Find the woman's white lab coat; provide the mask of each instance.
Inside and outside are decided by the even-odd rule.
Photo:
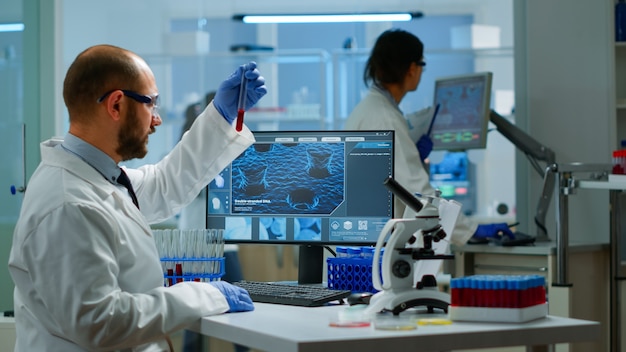
[[[248,128],[238,134],[210,104],[176,147],[160,163],[127,171],[138,196],[141,212],[133,205],[125,190],[112,184],[93,168],[74,155],[54,146],[58,141],[45,141],[41,147],[42,161],[29,182],[14,235],[9,261],[9,270],[15,284],[14,298],[17,340],[16,351],[159,351],[167,350],[165,336],[194,322],[203,316],[226,312],[229,306],[220,291],[206,283],[187,282],[163,288],[163,273],[149,224],[169,218],[190,202],[211,179],[255,140]]]
[[[387,93],[373,86],[363,100],[359,102],[346,121],[344,129],[349,130],[395,130],[395,138],[394,179],[411,193],[434,194],[434,189],[430,183],[428,174],[424,168],[417,148],[410,136],[408,124],[403,114]],[[451,242],[455,244],[464,244],[475,232],[477,225],[461,214],[457,220],[452,236]],[[394,217],[403,218],[406,207],[404,203],[396,197],[394,204]]]

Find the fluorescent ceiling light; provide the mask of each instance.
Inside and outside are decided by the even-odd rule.
[[[420,12],[399,12],[397,13],[372,13],[350,14],[311,14],[307,15],[303,14],[278,14],[240,15],[234,15],[232,19],[248,23],[327,23],[350,22],[390,22],[409,21],[414,18],[418,18],[424,15]]]
[[[0,23],[0,32],[19,32],[24,30],[24,24],[22,23],[3,23],[5,24]]]

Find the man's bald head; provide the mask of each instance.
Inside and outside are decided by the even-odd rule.
[[[70,121],[80,122],[93,112],[99,98],[108,91],[116,89],[123,89],[136,90],[142,83],[142,78],[147,68],[145,61],[131,51],[111,45],[98,45],[88,48],[79,54],[69,68],[64,81],[63,92],[63,97],[69,113]]]

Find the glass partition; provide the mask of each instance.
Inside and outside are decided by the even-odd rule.
[[[25,186],[24,157],[23,94],[22,32],[20,31],[0,32],[0,93],[0,106],[2,106],[2,113],[0,117],[0,139],[3,144],[3,153],[0,153],[0,164],[4,170],[0,175],[0,186],[2,190],[0,194],[0,223],[9,225],[14,224],[17,219],[21,205],[23,187]]]
[[[0,259],[2,263],[7,263],[12,242],[12,234],[19,215],[24,193],[18,192],[25,187],[24,123],[23,107],[24,103],[23,52],[23,30],[0,32],[0,105],[2,109],[0,116],[0,139],[2,143],[2,153],[0,153],[0,164],[2,168],[0,175]],[[19,24],[23,22],[23,0],[0,0],[0,23],[14,23]],[[6,264],[0,270],[0,312],[13,310],[13,283]],[[11,349],[10,345],[0,347]]]
[[[3,171],[0,175],[0,184],[2,187],[0,194],[0,223],[7,224],[14,224],[17,220],[20,211],[22,200],[22,195],[25,189],[24,150],[24,124],[17,122],[0,122],[0,140],[2,140],[4,153],[0,153],[0,165],[2,165]]]

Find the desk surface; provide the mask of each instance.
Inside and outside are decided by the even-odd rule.
[[[341,328],[328,326],[331,321],[336,321],[340,310],[345,309],[346,305],[311,308],[255,303],[255,311],[242,313],[232,313],[202,318],[192,329],[205,335],[241,344],[265,351],[282,352],[310,352],[314,351],[335,352],[345,351],[376,352],[387,350],[436,351],[525,345],[530,346],[572,342],[594,341],[600,337],[600,324],[596,322],[551,316],[522,324],[504,323],[485,323],[455,322],[450,325],[419,326],[416,330],[406,331],[392,331],[376,330],[373,326],[357,328]],[[419,317],[432,317],[427,314],[423,314]]]

